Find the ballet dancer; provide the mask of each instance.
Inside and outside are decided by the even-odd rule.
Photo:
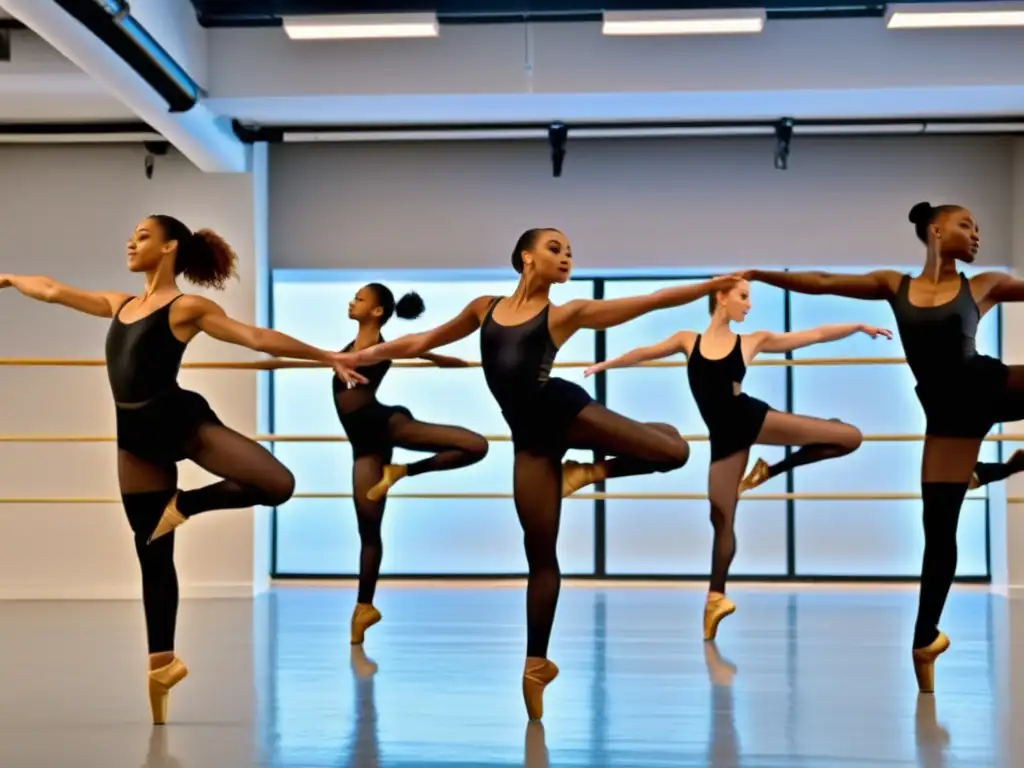
[[[469,466],[483,460],[489,445],[484,437],[466,429],[417,421],[406,407],[384,405],[376,399],[377,390],[391,366],[391,360],[384,360],[357,371],[367,380],[366,384],[349,386],[335,375],[332,382],[336,411],[351,444],[353,459],[353,495],[361,544],[358,595],[351,621],[351,644],[362,644],[367,629],[381,620],[381,614],[373,603],[382,557],[381,529],[387,493],[392,486],[405,477]],[[408,293],[396,302],[393,293],[381,283],[372,283],[360,288],[349,305],[348,317],[358,323],[357,336],[343,351],[361,351],[382,342],[381,329],[394,314],[403,319],[415,319],[423,313],[424,303],[417,293]],[[411,450],[433,452],[432,456],[407,465],[391,463],[395,447]],[[467,362],[453,357],[425,353],[419,357],[441,367],[466,367]]]
[[[146,274],[142,295],[81,290],[41,276],[0,275],[0,288],[12,287],[32,299],[59,304],[97,317],[112,318],[106,342],[106,363],[116,411],[119,487],[140,565],[149,654],[148,690],[154,725],[166,723],[170,689],[187,675],[187,668],[174,651],[179,588],[174,562],[174,529],[196,514],[210,510],[280,505],[293,496],[293,475],[265,448],[223,425],[202,395],[178,387],[177,375],[187,344],[202,331],[216,339],[272,355],[319,361],[333,366],[348,382],[363,382],[364,378],[335,364],[339,354],[312,347],[278,332],[246,325],[229,317],[221,307],[207,298],[182,293],[175,283],[179,275],[195,285],[220,289],[235,272],[236,255],[227,242],[211,230],[190,231],[181,221],[163,214],[143,219],[127,243],[127,265],[130,272]],[[178,492],[176,463],[187,458],[223,480],[198,489]]]
[[[927,246],[923,272],[915,277],[885,269],[860,275],[832,274],[821,272],[770,272],[755,270],[746,274],[749,278],[795,292],[889,302],[893,310],[909,367],[918,383],[915,390],[927,419],[921,473],[925,546],[922,565],[919,605],[911,653],[920,692],[934,692],[934,661],[951,645],[948,636],[937,628],[956,571],[958,518],[973,475],[984,484],[1020,470],[1018,454],[1005,465],[977,464],[981,442],[995,424],[1024,419],[1024,366],[1008,366],[997,359],[977,353],[975,339],[979,320],[998,303],[1024,301],[1024,281],[1000,272],[986,272],[969,279],[957,270],[957,261],[974,262],[980,243],[978,222],[967,208],[957,205],[932,206],[921,202],[911,209],[909,218],[920,241]]]
[[[835,341],[857,333],[892,339],[891,331],[861,324],[828,325],[802,331],[783,333],[760,331],[739,335],[730,328],[732,322],[743,322],[751,307],[749,282],[742,279],[730,288],[709,295],[711,322],[703,334],[683,330],[654,345],[638,348],[586,369],[586,376],[608,369],[632,366],[682,352],[688,359],[687,371],[690,388],[709,433],[711,453],[709,473],[709,496],[714,537],[710,583],[703,619],[705,641],[715,640],[719,623],[737,609],[725,593],[727,576],[736,551],[734,524],[739,495],[793,468],[847,455],[859,447],[863,438],[859,429],[836,419],[828,420],[774,410],[767,404],[740,391],[749,364],[759,353],[782,353],[820,343]],[[742,477],[753,444],[799,446],[797,451],[771,467],[760,457],[746,477]]]
[[[621,324],[654,310],[683,305],[731,283],[731,277],[614,300],[575,300],[560,306],[549,301],[551,285],[569,280],[572,267],[571,246],[563,233],[550,227],[525,231],[514,248],[511,261],[520,278],[515,292],[509,297],[485,296],[473,300],[452,320],[432,330],[399,338],[344,357],[338,362],[353,369],[383,360],[419,356],[430,350],[457,341],[480,329],[482,363],[486,381],[510,428],[515,452],[514,475],[515,505],[523,531],[528,567],[527,606],[527,655],[523,678],[523,695],[529,717],[535,721],[543,715],[543,689],[558,675],[558,667],[546,657],[560,588],[560,573],[556,551],[562,497],[601,479],[670,471],[686,464],[690,449],[676,429],[666,424],[646,424],[631,420],[598,404],[577,384],[549,376],[557,352],[578,329],[604,329]],[[561,461],[567,449],[582,449],[613,457],[588,464]]]

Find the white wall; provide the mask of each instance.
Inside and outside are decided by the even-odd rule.
[[[548,144],[533,141],[274,145],[271,149],[271,260],[277,267],[508,267],[511,249],[522,231],[533,226],[558,226],[570,236],[578,269],[761,265],[891,264],[918,263],[922,253],[906,215],[919,200],[960,203],[972,207],[985,229],[981,263],[1006,265],[1010,260],[1012,139],[1001,137],[851,138],[794,138],[787,172],[773,169],[774,139],[573,140],[570,135],[562,178],[552,178]]]
[[[154,179],[145,179],[142,147],[0,147],[0,270],[18,273],[43,274],[87,288],[138,291],[142,281],[125,270],[124,244],[138,220],[151,213],[171,213],[195,228],[209,226],[224,234],[239,253],[241,279],[216,297],[230,314],[246,322],[254,318],[252,179],[247,175],[203,175],[177,154],[158,159]],[[138,597],[140,586],[130,530],[118,503],[94,504],[0,504],[0,597]],[[114,435],[114,413],[103,367],[0,367],[0,433],[30,435]],[[109,444],[0,443],[0,497],[117,497],[115,445]],[[192,520],[178,535],[178,562],[183,596],[251,596],[254,587],[253,514],[245,510],[212,512]],[[32,301],[10,290],[0,293],[0,357],[101,358],[108,321]],[[226,424],[251,435],[256,427],[256,375],[248,372],[186,371],[180,381],[204,394]],[[185,360],[245,360],[252,356],[246,351],[200,338],[190,347]],[[197,469],[182,464],[181,485],[191,487],[207,478]]]

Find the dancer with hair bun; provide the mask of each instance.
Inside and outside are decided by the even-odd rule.
[[[927,417],[921,474],[925,546],[922,565],[919,607],[914,634],[912,656],[920,692],[934,692],[934,662],[951,645],[948,637],[937,626],[956,572],[958,518],[968,488],[999,480],[1021,469],[1019,452],[1005,464],[977,463],[982,441],[994,425],[1024,419],[1024,366],[1010,366],[976,351],[976,335],[979,322],[998,303],[1024,301],[1024,281],[1003,272],[988,271],[969,279],[957,267],[957,262],[973,263],[980,245],[979,225],[970,210],[962,206],[919,203],[910,210],[909,219],[919,240],[927,247],[923,271],[917,277],[884,269],[861,275],[814,272],[748,272],[749,278],[795,292],[889,302],[893,308],[908,364],[917,382],[915,391]]]
[[[527,602],[527,653],[522,683],[525,706],[530,719],[542,718],[544,689],[559,673],[547,653],[561,582],[557,546],[562,497],[602,479],[671,471],[686,464],[690,449],[676,429],[666,424],[640,423],[605,408],[578,385],[550,375],[558,349],[580,329],[604,329],[625,323],[653,310],[683,305],[732,284],[732,276],[663,290],[650,294],[610,300],[578,299],[559,306],[550,301],[551,286],[569,281],[573,263],[570,244],[564,234],[552,227],[525,231],[513,249],[511,261],[520,278],[515,292],[509,297],[483,296],[471,301],[455,318],[432,330],[407,336],[343,356],[341,363],[356,369],[382,360],[415,357],[480,331],[482,362],[487,383],[509,426],[515,450],[514,489],[515,505],[523,531],[528,569]],[[592,463],[561,462],[567,449],[588,449],[611,458]]]
[[[891,338],[891,331],[861,324],[829,325],[803,331],[784,333],[761,331],[739,335],[730,328],[732,322],[743,322],[751,308],[749,283],[744,280],[709,295],[711,322],[703,334],[683,330],[657,344],[635,349],[585,370],[588,376],[603,370],[632,366],[681,352],[688,358],[687,374],[691,391],[710,434],[709,496],[714,537],[710,584],[703,617],[704,640],[715,640],[719,623],[737,609],[726,595],[727,573],[736,553],[735,516],[740,494],[792,468],[848,455],[859,447],[863,438],[859,429],[836,419],[828,420],[779,411],[740,391],[749,364],[759,353],[778,353],[842,339],[856,333]],[[744,478],[751,445],[800,446],[790,457],[770,466],[761,458]]]
[[[332,382],[334,401],[338,416],[352,446],[353,464],[353,495],[361,544],[358,595],[351,621],[351,644],[362,644],[367,629],[381,620],[381,614],[373,604],[383,553],[381,531],[387,493],[400,479],[426,473],[457,469],[479,463],[488,453],[488,443],[483,436],[464,428],[419,422],[406,407],[384,405],[377,400],[376,393],[392,365],[389,359],[357,369],[366,383],[349,386],[336,376]],[[384,342],[380,329],[395,315],[402,319],[417,319],[424,310],[424,301],[413,291],[396,301],[392,292],[382,283],[372,283],[360,288],[349,305],[348,317],[358,323],[357,336],[343,351],[358,353]],[[395,447],[409,450],[430,452],[434,455],[410,464],[391,464]],[[466,367],[467,363],[461,359],[424,352],[419,357],[442,367]]]
[[[0,288],[13,287],[25,296],[112,320],[106,342],[106,363],[116,411],[119,485],[140,565],[149,652],[148,686],[153,723],[166,723],[169,691],[188,674],[184,663],[175,655],[174,644],[179,594],[174,559],[174,529],[196,514],[211,510],[281,505],[293,495],[294,476],[266,448],[223,425],[202,395],[180,388],[177,378],[185,348],[198,333],[267,354],[323,362],[349,383],[363,382],[363,377],[338,364],[341,355],[313,347],[276,331],[254,327],[230,318],[220,306],[208,298],[182,293],[175,279],[180,276],[195,285],[220,289],[235,274],[236,256],[229,244],[212,230],[193,232],[179,220],[167,215],[151,215],[138,224],[127,245],[127,265],[130,272],[146,274],[142,295],[83,290],[40,276],[0,275]],[[187,458],[223,480],[194,490],[177,491],[177,463]]]

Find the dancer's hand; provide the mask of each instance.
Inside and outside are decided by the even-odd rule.
[[[860,331],[873,338],[881,336],[891,341],[893,335],[890,330],[867,325],[862,325]]]
[[[584,370],[584,376],[585,378],[589,377],[606,369],[608,367],[603,363],[601,364],[597,364],[589,367]]]
[[[337,377],[351,387],[361,384],[369,383],[367,379],[356,371],[354,361],[355,355],[348,353],[335,353],[331,355],[330,361]]]
[[[12,275],[6,274],[0,274],[0,289],[6,288],[12,286]]]

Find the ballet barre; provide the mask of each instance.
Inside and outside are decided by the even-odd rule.
[[[877,492],[873,493],[754,493],[743,494],[742,500],[757,501],[782,501],[793,500],[816,501],[876,501],[921,500],[921,494],[898,492]],[[709,497],[705,494],[689,493],[624,493],[598,492],[573,494],[568,500],[621,500],[644,501],[707,501]],[[0,504],[121,504],[121,497],[0,497]],[[387,499],[462,500],[511,500],[515,497],[510,493],[389,493]],[[319,493],[299,493],[293,494],[292,499],[352,499],[354,494],[325,492]],[[1012,503],[1024,502],[1024,497],[1011,497],[1007,500]]]
[[[325,369],[327,365],[320,362],[271,358],[266,360],[231,362],[218,361],[184,362],[181,367],[187,369],[261,370],[296,369]],[[832,357],[795,359],[775,358],[756,359],[747,366],[839,366],[862,365],[905,365],[905,358],[885,357]],[[101,359],[36,358],[0,358],[0,366],[17,367],[104,367],[106,363]],[[687,366],[687,360],[674,361],[649,361],[629,367],[655,367],[670,368]],[[396,361],[393,366],[404,368],[439,368],[434,363],[423,361]],[[555,362],[554,368],[585,368],[598,364],[594,362]],[[466,367],[480,368],[481,362],[467,361]]]
[[[107,443],[116,441],[116,436],[64,435],[38,435],[0,434],[0,443]],[[264,443],[348,443],[348,437],[340,435],[294,435],[269,433],[248,436],[254,441]],[[925,440],[925,434],[870,434],[862,436],[863,442],[915,442]],[[987,442],[1024,442],[1024,432],[988,435],[983,439]],[[706,434],[685,434],[681,437],[688,442],[707,442],[709,438]],[[511,436],[502,434],[482,436],[489,442],[511,442]]]

